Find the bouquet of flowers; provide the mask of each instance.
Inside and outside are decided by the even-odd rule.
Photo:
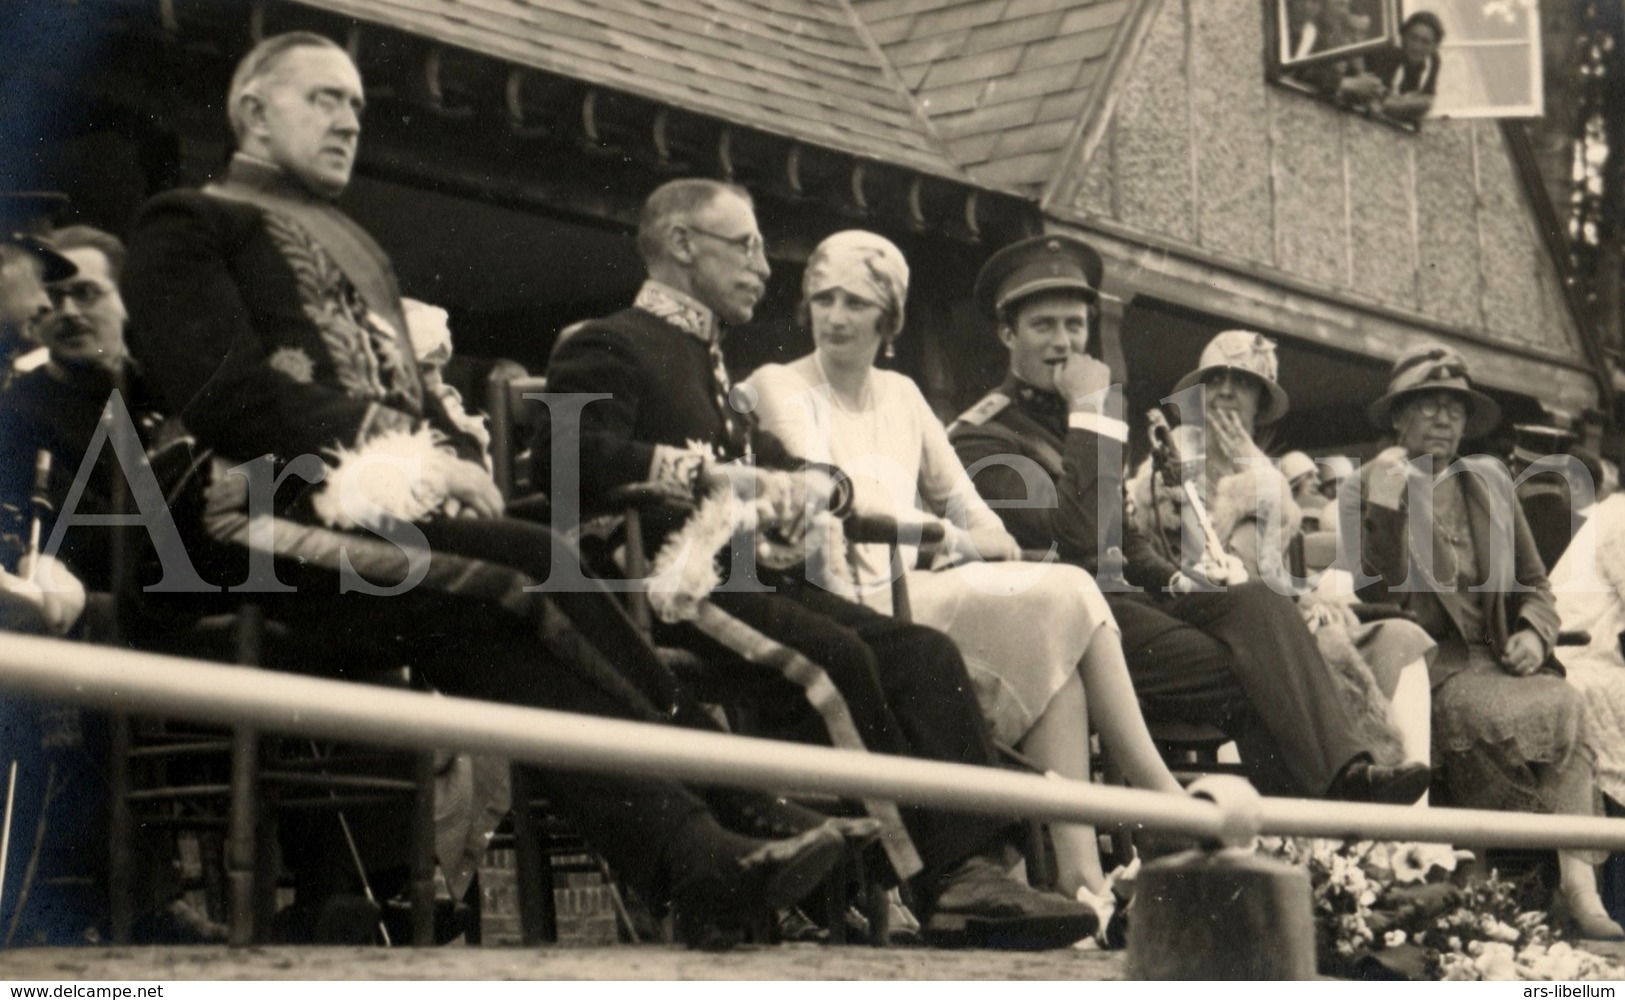
[[[1445,845],[1262,837],[1257,848],[1267,855],[1308,869],[1321,966],[1326,972],[1364,975],[1374,961],[1390,974],[1442,980],[1519,979],[1558,980],[1621,978],[1625,971],[1601,958],[1558,939],[1545,912],[1521,910],[1515,886],[1492,872],[1487,878],[1470,878],[1472,854]]]

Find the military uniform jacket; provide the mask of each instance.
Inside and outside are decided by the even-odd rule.
[[[1092,428],[1069,425],[1067,406],[1058,394],[1042,391],[1011,378],[959,417],[949,428],[949,436],[980,494],[999,515],[1023,548],[1043,550],[1057,545],[1061,558],[1097,573],[1101,571],[1101,539],[1122,538],[1122,575],[1129,584],[1159,593],[1179,567],[1156,552],[1123,515],[1122,441]],[[1109,413],[1121,413],[1121,395],[1114,389],[1108,401]],[[1106,423],[1120,426],[1120,421],[1109,416]]]

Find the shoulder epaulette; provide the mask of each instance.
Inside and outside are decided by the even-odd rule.
[[[1008,407],[1012,401],[1010,396],[1000,391],[993,391],[958,416],[949,427],[950,432],[961,426],[981,426]]]

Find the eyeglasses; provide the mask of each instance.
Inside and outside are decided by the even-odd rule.
[[[62,282],[50,285],[45,289],[54,307],[61,308],[70,298],[79,308],[87,308],[95,305],[108,295],[110,290],[95,282],[87,280]]]
[[[694,233],[712,238],[732,246],[747,257],[754,257],[759,254],[765,256],[765,243],[760,235],[753,233],[736,236],[729,236],[702,228],[691,224],[684,224],[684,228]]]
[[[1467,405],[1459,399],[1449,399],[1429,398],[1418,400],[1415,405],[1418,413],[1422,416],[1428,418],[1434,418],[1442,411],[1453,420],[1465,420],[1468,410]]]

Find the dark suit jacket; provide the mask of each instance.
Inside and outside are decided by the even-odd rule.
[[[1510,491],[1498,499],[1489,484],[1507,480],[1503,466],[1497,478],[1494,458],[1473,455],[1465,460],[1469,468],[1484,471],[1460,475],[1480,573],[1486,573],[1486,590],[1476,592],[1436,591],[1428,587],[1411,551],[1404,500],[1397,511],[1366,502],[1362,510],[1362,560],[1366,574],[1379,578],[1360,593],[1366,600],[1391,601],[1415,613],[1441,645],[1430,671],[1434,686],[1468,665],[1463,621],[1464,601],[1476,601],[1483,618],[1492,653],[1498,658],[1511,633],[1528,626],[1542,638],[1550,655],[1560,627],[1556,604],[1527,521]],[[1397,589],[1414,573],[1413,589]],[[1548,655],[1547,667],[1555,667],[1557,661]],[[1368,480],[1372,466],[1367,465],[1362,476]],[[1514,582],[1528,589],[1514,592]],[[1437,553],[1434,565],[1443,565]]]

